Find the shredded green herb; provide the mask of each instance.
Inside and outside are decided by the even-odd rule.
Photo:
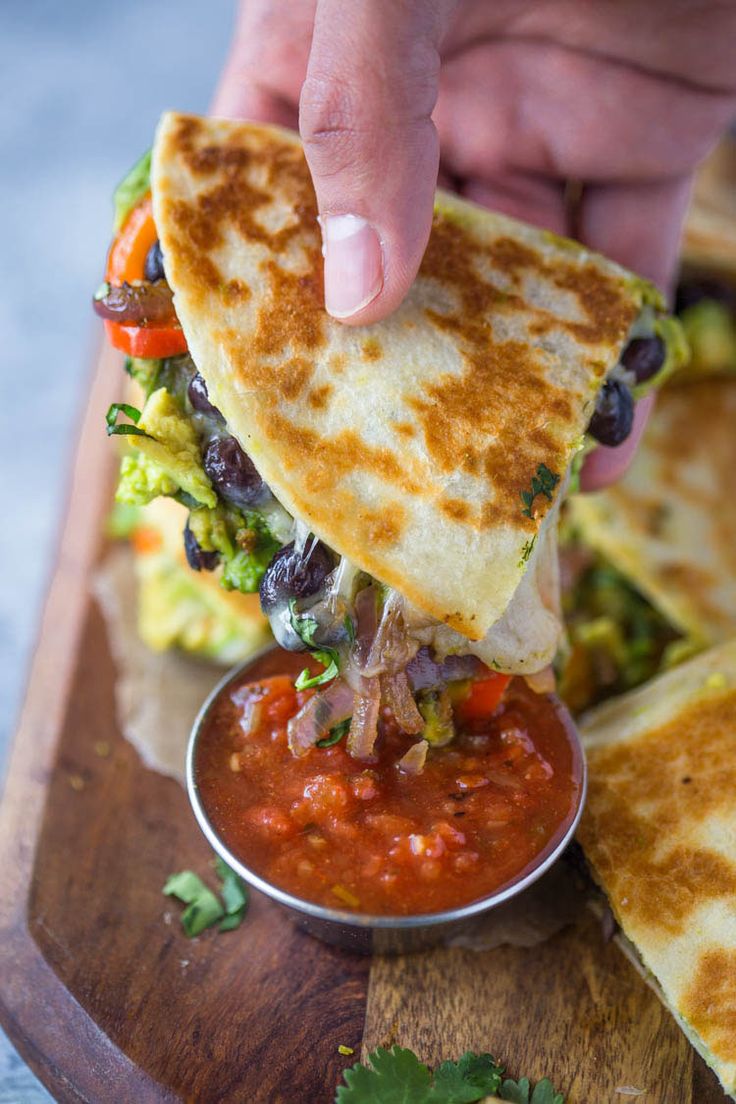
[[[247,887],[241,878],[218,857],[215,862],[215,869],[221,882],[220,893],[222,902],[195,872],[187,870],[171,875],[167,880],[162,891],[165,895],[175,897],[187,905],[181,916],[182,929],[189,938],[195,937],[219,921],[218,927],[221,932],[233,930],[239,926],[247,911],[249,896]]]
[[[295,689],[302,690],[322,685],[331,681],[340,673],[339,653],[334,649],[321,646],[314,640],[314,634],[319,626],[317,620],[307,614],[298,615],[296,611],[296,599],[292,597],[289,601],[290,620],[293,630],[310,650],[313,657],[325,667],[324,671],[312,677],[307,667],[302,671],[295,682]]]
[[[173,896],[188,905],[181,915],[181,923],[187,937],[193,938],[222,918],[224,914],[223,906],[214,894],[192,870],[185,870],[170,876],[162,889],[166,896]]]
[[[504,1068],[492,1055],[467,1052],[457,1061],[445,1061],[432,1072],[411,1050],[395,1046],[390,1050],[379,1048],[369,1054],[367,1064],[358,1063],[344,1071],[344,1083],[337,1087],[335,1104],[474,1104],[492,1094],[513,1104],[564,1104],[564,1096],[555,1090],[547,1078],[537,1083],[530,1095],[531,1084],[525,1077],[517,1082],[503,1078]]]
[[[520,496],[524,506],[522,514],[532,519],[532,506],[534,501],[539,495],[543,495],[551,502],[553,490],[560,480],[560,476],[552,471],[544,464],[538,464],[536,475],[531,478],[531,491],[521,491]]]
[[[225,916],[219,925],[219,931],[223,932],[236,929],[243,920],[249,904],[249,890],[242,878],[225,863],[219,856],[215,862],[215,870],[221,882],[220,895],[224,904]]]
[[[114,403],[109,407],[106,418],[107,435],[134,435],[151,438],[150,436],[137,426],[142,412],[135,407],[126,403]],[[122,413],[135,424],[117,424],[117,416]]]
[[[329,735],[316,742],[316,747],[321,748],[327,748],[335,745],[340,742],[349,731],[352,718],[350,716],[330,729]]]

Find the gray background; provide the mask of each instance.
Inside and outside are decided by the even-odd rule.
[[[85,0],[0,0],[0,333],[2,341],[0,423],[3,522],[0,528],[0,739],[2,770],[24,687],[25,673],[54,556],[65,499],[67,474],[85,397],[86,377],[98,333],[88,304],[101,277],[111,222],[111,193],[116,182],[150,142],[157,117],[165,107],[206,111],[226,51],[235,7],[232,0],[130,0],[114,3]],[[6,1040],[0,1035],[0,1104],[35,1104],[51,1100]]]

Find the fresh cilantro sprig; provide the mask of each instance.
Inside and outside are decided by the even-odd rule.
[[[290,620],[292,628],[311,652],[314,658],[324,666],[326,670],[315,676],[311,676],[309,669],[305,668],[299,675],[295,682],[295,688],[299,691],[323,685],[333,680],[339,673],[340,669],[338,652],[332,648],[321,646],[314,640],[314,634],[319,627],[316,619],[308,614],[296,614],[296,599],[292,597],[289,601]]]
[[[524,1078],[518,1082],[503,1079],[504,1068],[492,1055],[467,1052],[457,1061],[444,1061],[433,1073],[408,1049],[395,1046],[390,1050],[379,1048],[369,1054],[367,1066],[359,1063],[344,1071],[344,1083],[338,1087],[335,1104],[474,1104],[492,1094],[513,1104],[564,1104],[564,1096],[556,1091],[547,1078],[537,1083],[530,1097],[530,1082]]]
[[[221,882],[220,894],[222,902],[194,871],[186,870],[172,875],[167,879],[162,892],[168,896],[173,896],[187,905],[181,916],[182,929],[189,938],[193,938],[219,921],[219,931],[223,932],[233,930],[241,924],[247,910],[249,894],[244,881],[218,857],[215,863],[215,869]]]
[[[564,1095],[556,1091],[549,1079],[545,1078],[537,1083],[530,1095],[531,1086],[528,1078],[522,1078],[517,1082],[508,1079],[503,1081],[498,1094],[501,1100],[507,1101],[511,1104],[564,1104]]]
[[[543,495],[551,502],[553,490],[560,480],[560,476],[549,469],[545,464],[541,463],[537,466],[536,475],[532,477],[530,491],[522,491],[520,495],[524,508],[522,514],[532,519],[532,506],[534,501],[539,495]]]

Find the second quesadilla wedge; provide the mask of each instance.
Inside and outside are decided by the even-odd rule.
[[[733,1011],[736,988],[736,838],[733,831],[733,795],[736,788],[736,640],[708,651],[638,690],[604,704],[584,718],[581,730],[588,757],[588,798],[578,834],[594,878],[604,890],[625,937],[634,946],[661,995],[694,1046],[718,1075],[726,1092],[736,1099],[736,1022]]]

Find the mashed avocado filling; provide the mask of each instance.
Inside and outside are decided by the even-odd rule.
[[[558,656],[557,667],[560,694],[573,711],[578,713],[609,697],[623,693],[644,683],[661,671],[676,665],[698,651],[697,643],[680,635],[660,612],[611,564],[582,546],[576,536],[561,534],[563,557],[585,556],[585,565],[571,584],[563,589],[562,602],[568,637],[568,648]]]
[[[691,358],[687,375],[694,377],[727,373],[736,373],[736,318],[726,303],[711,299],[704,299],[682,311],[680,320],[691,350]]]
[[[221,583],[225,589],[251,593],[257,591],[265,569],[282,544],[272,533],[268,519],[257,509],[240,510],[222,500],[215,490],[203,467],[202,454],[213,432],[223,432],[222,424],[194,410],[188,399],[188,388],[196,370],[189,355],[160,360],[127,359],[126,370],[142,389],[146,400],[134,428],[134,434],[126,437],[131,450],[122,458],[116,501],[125,506],[144,506],[160,495],[173,497],[190,509],[189,528],[203,552],[218,552],[222,566]]]

